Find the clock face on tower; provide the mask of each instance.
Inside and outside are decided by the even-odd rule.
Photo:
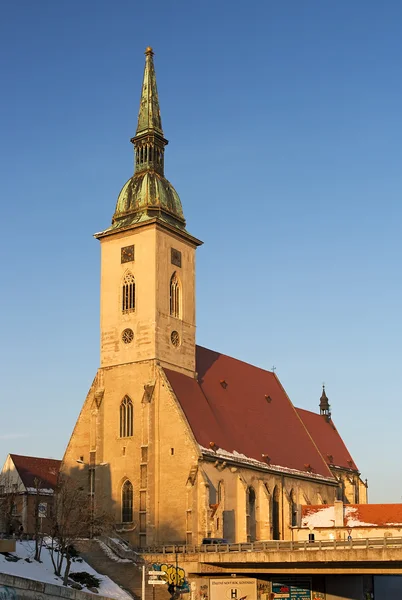
[[[122,247],[121,250],[121,263],[131,262],[134,261],[134,244],[130,246]]]

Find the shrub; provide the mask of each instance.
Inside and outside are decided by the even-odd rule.
[[[78,551],[73,545],[69,545],[68,547],[68,551],[71,558],[76,558],[79,556],[79,552]]]
[[[69,577],[73,580],[87,587],[94,587],[98,588],[102,580],[97,577],[84,571],[85,572],[74,572],[70,573]]]

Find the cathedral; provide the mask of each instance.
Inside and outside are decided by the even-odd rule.
[[[196,345],[195,254],[202,242],[188,233],[180,198],[164,172],[165,139],[161,120],[152,49],[147,47],[137,129],[134,138],[134,173],[120,191],[110,227],[96,234],[101,250],[100,327],[100,365],[78,418],[63,459],[62,471],[87,487],[94,507],[101,504],[114,514],[117,531],[137,547],[173,542],[198,545],[205,538],[224,538],[231,542],[292,538],[292,528],[299,527],[303,505],[333,504],[337,499],[350,504],[367,503],[367,486],[332,421],[328,398],[323,388],[318,414],[294,407],[276,374]]]

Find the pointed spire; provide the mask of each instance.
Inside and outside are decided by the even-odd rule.
[[[164,150],[169,141],[164,138],[160,114],[152,47],[148,47],[145,52],[145,66],[136,134],[131,140],[134,146],[134,174],[123,187],[118,198],[110,230],[115,230],[146,222],[152,219],[157,219],[185,232],[185,221],[181,201],[176,191],[170,182],[164,177]]]
[[[163,133],[160,112],[159,103],[153,57],[154,53],[151,47],[147,47],[145,53],[146,58],[141,97],[136,136],[153,131],[153,132],[158,133],[163,137]]]
[[[154,53],[151,47],[147,47],[145,52],[146,60],[142,88],[136,135],[131,140],[135,148],[135,174],[141,173],[145,171],[154,171],[163,177],[164,175],[164,148],[168,143],[163,134],[160,112],[153,57]]]
[[[328,421],[331,417],[330,406],[328,397],[327,397],[325,389],[325,385],[323,383],[322,390],[322,394],[320,400],[320,414],[327,417]]]

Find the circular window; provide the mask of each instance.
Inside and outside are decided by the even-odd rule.
[[[171,344],[172,342],[173,346],[178,347],[180,343],[180,337],[178,332],[176,331],[172,331],[171,336]]]
[[[134,338],[134,333],[132,329],[126,328],[122,333],[122,341],[126,344],[128,344],[132,342]]]

